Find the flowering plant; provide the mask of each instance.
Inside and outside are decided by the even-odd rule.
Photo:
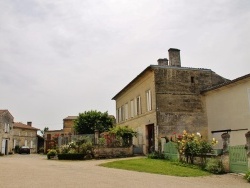
[[[203,157],[208,153],[209,153],[213,150],[213,146],[219,142],[213,138],[212,142],[210,143],[202,138],[201,134],[197,132],[197,134],[196,135],[192,133],[188,133],[184,129],[182,137],[178,137],[181,139],[178,139],[177,143],[178,145],[178,149],[179,153],[185,156],[187,162],[190,160],[191,163],[193,163],[194,159],[195,156],[199,156]]]

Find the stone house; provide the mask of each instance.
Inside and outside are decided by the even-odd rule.
[[[63,129],[57,130],[51,130],[45,131],[44,136],[45,141],[44,144],[45,152],[49,151],[47,150],[53,148],[54,146],[58,141],[58,137],[64,136],[68,137],[69,136],[74,135],[76,134],[74,128],[74,120],[77,119],[78,116],[69,116],[63,119]]]
[[[215,86],[202,91],[202,94],[206,103],[206,107],[208,127],[208,135],[210,139],[214,137],[220,142],[216,147],[220,149],[223,148],[223,144],[224,140],[223,136],[227,138],[230,143],[230,146],[245,145],[246,143],[246,135],[250,129],[250,74],[246,75],[238,78],[220,85]]]
[[[178,134],[182,134],[183,129],[189,132],[199,132],[205,136],[208,134],[206,111],[204,101],[200,92],[204,89],[224,83],[228,80],[209,69],[182,67],[180,57],[180,50],[171,48],[168,50],[169,54],[169,63],[167,58],[162,59],[158,59],[158,65],[150,65],[144,70],[127,85],[112,98],[112,99],[116,101],[116,119],[117,125],[124,126],[129,126],[135,129],[138,133],[138,137],[133,140],[133,144],[137,147],[142,149],[143,153],[145,154],[153,150],[158,150],[158,143],[159,138],[167,136],[169,139],[174,133]]]
[[[37,131],[40,130],[32,126],[32,122],[27,122],[27,125],[20,122],[15,122],[13,128],[13,147],[17,146],[17,145],[21,147],[22,146],[26,146],[30,147],[31,154],[32,153],[37,153]]]
[[[12,131],[14,118],[8,110],[0,110],[0,142],[1,150],[0,152],[5,155],[8,155],[10,151],[11,152],[12,152],[13,146],[12,139],[13,141]]]
[[[74,129],[74,120],[76,120],[78,116],[69,116],[63,119],[63,132],[66,134],[70,133],[72,134],[76,134],[75,130]]]

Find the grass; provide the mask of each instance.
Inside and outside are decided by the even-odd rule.
[[[194,177],[211,175],[210,173],[202,170],[197,167],[191,166],[182,166],[175,162],[164,160],[144,158],[143,158],[138,159],[122,160],[100,164],[100,166],[111,168],[115,168],[129,170],[134,171],[151,173],[158,174],[174,176],[187,177]]]

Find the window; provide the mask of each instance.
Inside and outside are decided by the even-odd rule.
[[[136,115],[142,114],[141,113],[141,98],[139,95],[136,99]]]
[[[7,123],[5,123],[5,125],[4,132],[7,133]]]
[[[128,103],[127,104],[126,102],[124,111],[125,113],[125,120],[128,120]]]
[[[121,108],[121,121],[124,121],[125,117],[124,116],[124,105],[122,105]]]
[[[13,149],[14,147],[15,149],[16,144],[16,140],[14,139]]]
[[[117,122],[121,122],[122,120],[121,107],[118,109],[118,119],[119,121]]]
[[[151,111],[152,109],[152,103],[151,92],[149,89],[146,93],[146,99],[147,111]]]
[[[194,83],[194,78],[195,77],[191,76],[191,83]]]
[[[132,99],[130,102],[130,117],[133,118],[134,116],[134,101]]]
[[[33,148],[33,141],[31,141],[30,144],[30,148]]]
[[[25,140],[25,146],[27,146],[27,140]]]
[[[51,134],[47,134],[47,140],[51,140]]]
[[[25,136],[28,136],[28,134],[29,133],[25,132]]]

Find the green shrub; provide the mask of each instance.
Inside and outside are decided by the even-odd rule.
[[[44,153],[44,147],[40,147],[38,150],[38,153]]]
[[[250,171],[249,171],[245,174],[244,178],[249,182],[250,182]]]
[[[47,158],[49,159],[53,156],[56,156],[57,155],[57,151],[54,149],[50,149],[47,154]]]
[[[64,154],[58,154],[58,159],[61,160],[83,160],[84,158],[84,154],[74,153],[76,154],[71,153],[68,153]]]
[[[205,169],[206,170],[211,173],[216,174],[223,174],[225,172],[223,166],[222,161],[218,159],[214,158],[212,158],[208,160],[206,164]]]
[[[19,145],[16,145],[14,149],[15,153],[19,153],[20,147]]]
[[[148,158],[153,159],[165,159],[165,157],[163,153],[156,151],[153,152],[147,155]]]

